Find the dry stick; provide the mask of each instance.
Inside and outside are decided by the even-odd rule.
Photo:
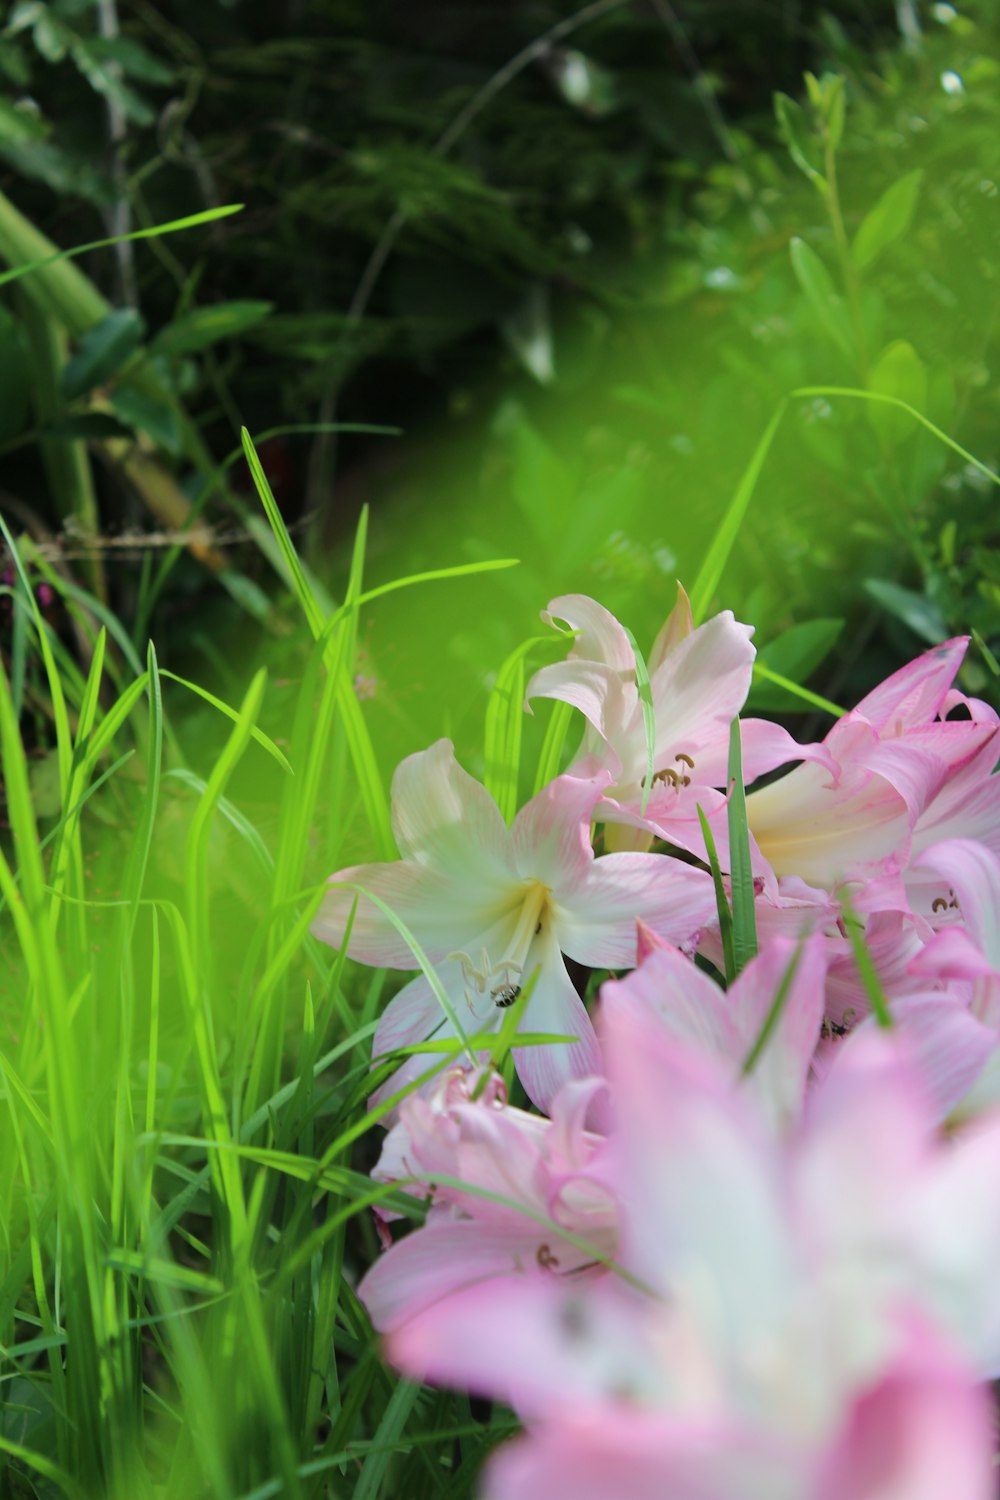
[[[107,212],[108,236],[125,236],[132,227],[125,150],[127,134],[127,121],[121,102],[112,91],[105,96],[112,161],[112,174],[117,196]],[[138,305],[133,242],[121,240],[115,247],[123,301],[134,309]],[[98,21],[101,38],[113,42],[121,35],[115,0],[98,0]],[[121,80],[121,64],[110,58],[106,64],[108,73]]]
[[[558,22],[515,54],[461,108],[432,147],[432,155],[440,157],[446,155],[472,122],[503,88],[556,43],[589,22],[633,2],[629,0],[596,0],[574,14]],[[345,326],[337,352],[341,354],[363,317],[374,289],[407,218],[405,211],[397,209],[388,220],[365,266],[346,315]],[[325,473],[332,468],[336,450],[336,434],[323,433],[313,448],[307,481],[307,509],[314,518],[320,514],[320,503]],[[329,424],[335,420],[340,381],[334,378],[322,399],[317,422]]]

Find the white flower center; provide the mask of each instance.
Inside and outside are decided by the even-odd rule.
[[[550,893],[549,888],[540,882],[533,881],[526,887],[513,932],[500,958],[494,961],[486,948],[481,949],[477,965],[463,950],[450,953],[447,958],[461,963],[466,990],[466,999],[470,1009],[475,1010],[473,991],[480,996],[488,991],[495,1005],[502,1009],[512,1004],[519,994],[530,948],[541,928]]]

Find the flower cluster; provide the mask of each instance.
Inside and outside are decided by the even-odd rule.
[[[705,826],[724,874],[730,870],[727,768],[731,724],[747,699],[754,656],[750,630],[726,612],[695,629],[683,591],[643,665],[622,626],[591,598],[562,596],[546,612],[574,633],[568,659],[534,674],[527,699],[556,698],[580,710],[587,724],[577,757],[507,824],[487,791],[459,767],[445,739],[398,766],[391,799],[399,862],[351,867],[334,875],[314,931],[366,963],[422,970],[389,1003],[374,1039],[374,1061],[400,1064],[375,1092],[390,1126],[375,1177],[426,1199],[424,1225],[398,1238],[380,1218],[387,1249],[359,1287],[391,1361],[410,1376],[505,1401],[523,1419],[526,1433],[498,1453],[484,1479],[488,1500],[576,1495],[577,1500],[935,1500],[993,1495],[994,1423],[985,1382],[1000,1375],[1000,800],[998,715],[952,687],[967,642],[949,641],[908,664],[837,721],[822,743],[798,746],[782,728],[748,718],[741,725],[745,783],[797,763],[745,798],[759,952],[723,985],[723,943]],[[509,1105],[487,1045],[517,1005],[513,1062],[532,1110]],[[607,970],[592,1019],[570,974]],[[443,1072],[418,1044],[451,1038],[466,1052]]]

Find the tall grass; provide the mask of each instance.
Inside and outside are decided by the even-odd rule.
[[[369,1209],[387,1195],[364,1174],[375,1153],[376,1117],[366,1112],[371,1038],[386,976],[349,977],[344,958],[309,938],[308,927],[347,837],[385,858],[394,854],[386,794],[353,685],[358,617],[386,588],[364,591],[365,520],[359,528],[342,602],[333,611],[311,591],[247,437],[246,454],[314,643],[298,685],[284,751],[260,725],[270,687],[261,670],[234,704],[161,670],[151,643],[142,668],[71,590],[62,593],[90,653],[83,672],[36,606],[31,568],[5,533],[17,561],[10,675],[0,667],[2,767],[10,837],[0,853],[0,1091],[0,1340],[0,1459],[5,1494],[94,1497],[202,1496],[228,1500],[355,1495],[461,1496],[471,1492],[482,1457],[513,1425],[504,1412],[473,1421],[467,1399],[423,1391],[385,1371],[353,1284],[377,1250]],[[35,814],[38,765],[18,726],[28,684],[49,703],[54,749],[44,762],[59,804],[43,828]],[[223,735],[210,765],[189,765],[170,721],[196,692]],[[277,832],[266,837],[241,804],[245,787],[278,806]],[[476,564],[395,581],[397,588],[482,569]],[[394,1193],[395,1207],[419,1218],[414,1201]]]

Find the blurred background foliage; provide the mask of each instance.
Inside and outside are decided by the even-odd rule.
[[[588,5],[443,1],[411,6],[324,0],[287,4],[15,0],[0,34],[0,253],[11,265],[65,248],[239,201],[244,211],[181,234],[106,247],[33,273],[0,292],[0,499],[17,533],[31,537],[54,628],[86,655],[86,612],[112,611],[140,656],[151,632],[164,660],[235,697],[254,660],[299,674],[301,635],[237,449],[241,421],[253,432],[283,513],[316,575],[332,583],[363,502],[371,502],[370,581],[473,557],[517,555],[523,566],[504,575],[388,598],[362,633],[362,684],[386,767],[446,728],[472,753],[489,677],[558,591],[591,591],[648,638],[670,605],[676,576],[690,584],[738,481],[782,399],[801,387],[866,388],[906,400],[988,465],[997,466],[996,298],[1000,154],[997,4],[739,4],[604,0]],[[802,682],[826,660],[822,691],[844,702],[922,645],[974,628],[964,685],[987,694],[1000,637],[1000,566],[990,480],[901,412],[843,396],[793,397],[781,419],[717,600],[755,623],[767,663]],[[758,683],[754,704],[773,713],[797,706],[779,688]],[[378,426],[394,432],[331,432],[337,424]]]

